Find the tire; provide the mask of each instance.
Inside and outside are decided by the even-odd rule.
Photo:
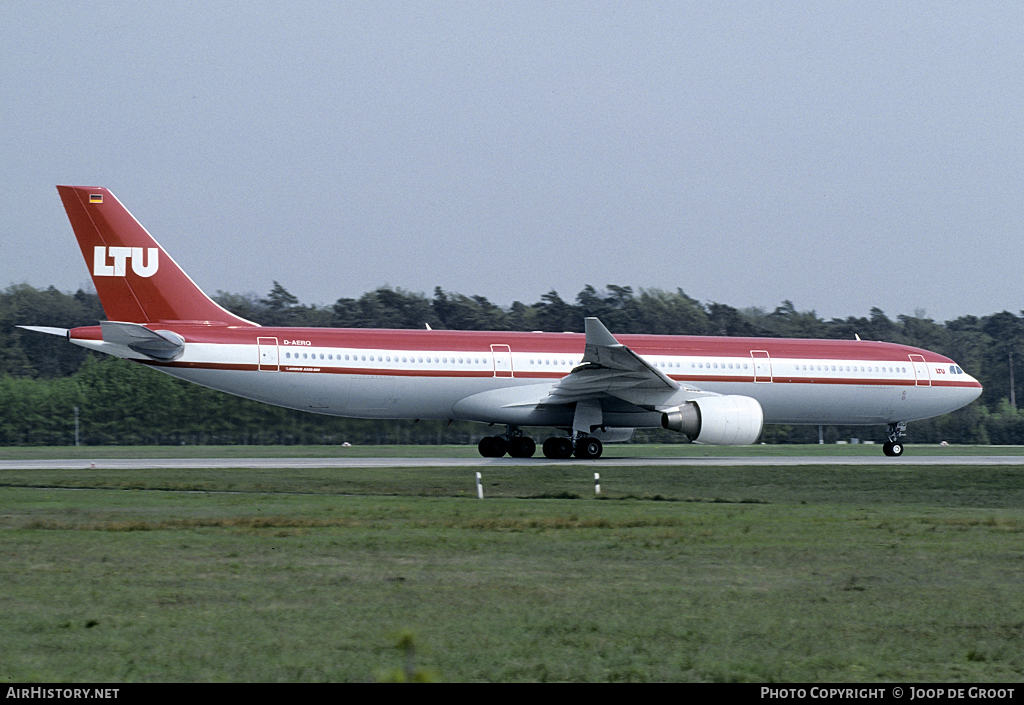
[[[483,457],[498,458],[503,457],[508,449],[508,444],[503,438],[497,437],[483,437],[478,444],[478,450]]]
[[[586,438],[578,439],[576,443],[575,456],[579,459],[595,459],[600,457],[603,451],[603,446],[599,439],[587,437]]]
[[[533,456],[536,451],[536,444],[533,439],[527,436],[520,436],[510,439],[508,452],[511,457],[520,458],[528,458]]]
[[[543,452],[545,456],[550,459],[567,459],[572,456],[573,449],[571,440],[564,437],[552,437],[545,440],[543,444]]]
[[[904,443],[888,441],[883,446],[883,453],[889,457],[898,457],[902,455],[904,451]]]

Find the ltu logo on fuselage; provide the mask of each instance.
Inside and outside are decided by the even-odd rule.
[[[145,262],[144,258],[144,248],[132,247],[113,247],[95,246],[94,251],[94,260],[93,275],[98,276],[125,276],[127,269],[127,260],[130,259],[132,271],[140,277],[151,277],[157,272],[159,264],[159,248],[145,248]],[[113,262],[108,264],[108,249],[110,258]]]

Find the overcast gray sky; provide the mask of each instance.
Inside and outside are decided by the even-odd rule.
[[[386,284],[432,295],[435,286],[498,303],[533,302],[553,288],[569,301],[587,284],[682,290],[699,300],[772,309],[784,299],[826,318],[867,315],[873,305],[893,316],[923,310],[936,320],[1024,309],[1024,3],[1006,2],[348,2],[144,2],[13,0],[0,4],[0,182],[0,286],[22,282],[72,291],[89,280],[54,186],[59,183],[108,186],[205,290],[266,294],[276,279],[305,303],[327,304]]]

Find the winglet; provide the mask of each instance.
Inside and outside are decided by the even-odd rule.
[[[578,369],[582,371],[586,365],[590,365],[637,373],[650,383],[652,377],[657,379],[657,386],[663,386],[673,389],[678,389],[678,384],[657,367],[643,359],[627,346],[616,339],[597,317],[587,317],[585,321],[586,342],[582,364]]]
[[[590,346],[592,345],[606,347],[612,347],[621,345],[597,317],[586,317],[585,322],[586,345]]]
[[[627,346],[619,342],[596,317],[585,318],[586,342],[581,364],[577,366],[565,377],[556,382],[548,396],[557,403],[567,403],[605,396],[617,396],[625,400],[636,398],[637,393],[671,394],[679,389],[679,385],[662,371],[642,358]]]

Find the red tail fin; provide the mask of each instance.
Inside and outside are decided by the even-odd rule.
[[[180,322],[251,326],[255,324],[233,315],[211,300],[184,272],[108,189],[90,187],[56,186],[60,195],[107,316],[110,320],[137,323]]]

